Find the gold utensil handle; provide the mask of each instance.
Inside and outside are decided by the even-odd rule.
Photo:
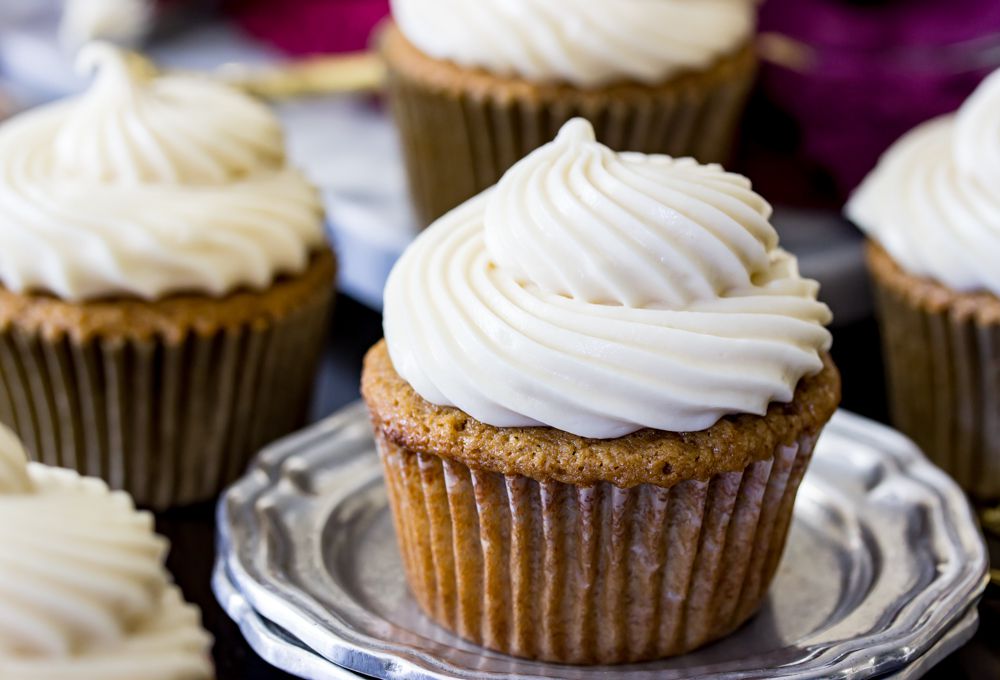
[[[230,64],[219,68],[216,74],[220,79],[255,95],[268,99],[275,100],[343,93],[354,93],[374,91],[381,87],[385,76],[385,68],[382,61],[376,54],[369,52],[352,53],[308,58],[279,65],[256,68],[238,64]]]
[[[756,44],[757,52],[761,60],[798,72],[807,72],[815,65],[816,57],[815,50],[807,44],[785,35],[772,32],[765,32],[758,35]]]

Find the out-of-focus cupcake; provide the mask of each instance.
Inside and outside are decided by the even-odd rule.
[[[82,96],[25,113],[0,126],[0,420],[20,434],[34,459],[104,478],[114,488],[128,490],[141,505],[160,507],[209,499],[242,471],[249,457],[263,444],[298,427],[303,421],[331,301],[335,261],[324,240],[322,208],[316,191],[299,172],[286,165],[280,124],[262,103],[208,80],[192,76],[158,76],[146,61],[96,43],[80,53],[82,62],[98,71],[94,84]]]
[[[423,226],[492,184],[517,160],[552,138],[563,123],[578,115],[588,119],[595,127],[599,140],[617,149],[695,157],[702,162],[724,161],[727,156],[757,67],[752,45],[757,9],[754,0],[569,0],[555,3],[544,0],[438,0],[392,0],[394,23],[385,28],[379,43],[389,70],[389,88],[408,166],[412,196]]]
[[[472,641],[513,655],[577,664],[632,662],[679,654],[713,641],[740,626],[761,605],[782,553],[796,491],[820,432],[839,402],[839,377],[828,356],[830,310],[816,300],[818,285],[799,276],[794,258],[779,248],[768,205],[742,177],[686,159],[615,152],[597,142],[588,122],[574,119],[549,143],[513,167],[497,185],[438,220],[406,251],[389,278],[385,300],[385,338],[366,357],[362,383],[384,468],[407,578],[418,602],[434,620]]]
[[[934,461],[952,475],[967,491],[980,500],[1000,500],[1000,71],[988,77],[956,114],[940,117],[915,128],[891,148],[849,201],[846,213],[869,237],[868,262],[876,290],[892,413],[895,425],[914,439]]]
[[[110,491],[103,481],[78,476],[75,472],[28,463],[23,450],[12,434],[0,425],[0,677],[21,680],[208,680],[214,676],[209,654],[211,638],[201,627],[198,609],[185,603],[162,565],[167,543],[153,533],[153,516],[136,511],[127,494]]]

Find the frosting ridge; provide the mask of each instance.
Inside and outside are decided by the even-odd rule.
[[[897,141],[885,154],[850,199],[845,210],[848,217],[871,238],[878,242],[902,268],[914,275],[930,277],[960,292],[987,291],[1000,297],[1000,193],[996,189],[1000,184],[1000,70],[987,77],[956,114],[949,114],[919,125]]]
[[[222,296],[242,287],[264,289],[279,275],[299,273],[307,266],[311,250],[323,244],[322,212],[317,192],[299,172],[286,164],[281,128],[265,105],[233,89],[197,76],[158,74],[146,60],[98,42],[80,50],[80,68],[96,70],[95,80],[84,95],[27,112],[0,126],[0,284],[16,292],[49,292],[71,302],[120,295],[157,299],[180,291]]]
[[[184,603],[162,566],[167,542],[154,533],[152,515],[136,511],[128,495],[110,491],[102,481],[78,476],[75,472],[26,463],[22,450],[8,430],[0,429],[0,676],[26,679],[199,680],[213,676],[207,652],[211,640],[201,628],[197,609]],[[25,483],[17,489],[6,483],[12,468]]]
[[[756,9],[753,0],[538,0],[437,0],[434,4],[417,0],[391,0],[393,17],[406,37],[426,54],[472,68],[482,68],[500,75],[516,75],[540,82],[561,81],[584,87],[595,87],[626,79],[654,85],[680,72],[707,67],[716,59],[735,50],[753,34]]]
[[[701,431],[729,413],[764,413],[772,401],[789,401],[801,376],[822,370],[821,352],[830,346],[828,307],[817,301],[818,285],[799,276],[795,259],[777,246],[777,235],[768,221],[771,209],[743,177],[687,159],[614,152],[595,141],[590,123],[579,119],[568,122],[555,141],[530,154],[511,169],[497,185],[445,216],[418,237],[394,268],[386,288],[384,329],[395,370],[423,397],[434,404],[456,406],[482,422],[501,427],[546,425],[586,437],[613,438],[644,428],[678,431]]]

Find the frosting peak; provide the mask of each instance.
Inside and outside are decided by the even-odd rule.
[[[154,534],[151,514],[137,512],[127,494],[110,492],[102,481],[80,477],[71,471],[26,464],[23,450],[10,432],[0,427],[0,677],[53,680],[72,677],[77,680],[202,680],[212,676],[206,650],[211,642],[199,625],[197,611],[185,604],[169,581],[162,564],[167,542]]]
[[[95,41],[85,45],[78,51],[76,59],[76,68],[79,73],[90,76],[96,74],[97,77],[91,89],[131,90],[140,82],[150,82],[156,76],[156,70],[153,64],[137,53],[124,51],[110,43]]]
[[[768,254],[777,244],[777,235],[767,220],[771,207],[751,190],[747,179],[724,172],[717,166],[700,166],[693,160],[629,153],[619,154],[596,142],[593,127],[581,118],[568,122],[553,142],[529,157],[502,178],[487,205],[484,218],[486,247],[497,265],[504,267],[515,277],[553,293],[597,304],[616,304],[629,307],[676,307],[718,297],[723,291],[749,286],[752,277],[765,274],[771,265]],[[690,200],[708,196],[708,201]]]
[[[260,169],[279,169],[285,160],[282,133],[277,120],[261,102],[200,77],[179,75],[158,77],[152,64],[138,55],[122,51],[104,42],[86,45],[78,55],[78,70],[97,73],[92,87],[78,100],[74,115],[65,121],[56,138],[54,173],[63,178],[97,182],[198,184],[221,184],[234,181]]]
[[[440,219],[413,242],[391,273],[385,296],[385,336],[395,368],[419,394],[432,403],[455,406],[483,422],[498,426],[546,425],[586,437],[613,438],[643,428],[677,431],[701,431],[728,413],[764,413],[771,401],[789,401],[801,376],[822,370],[820,351],[830,347],[829,310],[816,300],[818,284],[800,277],[793,257],[779,248],[777,234],[768,222],[771,209],[744,178],[692,160],[614,152],[595,141],[591,124],[579,119],[569,122],[553,142],[533,152],[507,172],[499,184]]]
[[[907,271],[914,275],[930,277],[960,292],[988,291],[1000,297],[1000,163],[1000,70],[987,77],[957,112],[928,121],[904,135],[885,154],[851,198],[846,208],[847,216],[881,246]]]
[[[681,72],[709,67],[716,59],[736,50],[749,39],[754,29],[756,9],[754,0],[434,0],[392,0],[393,17],[406,37],[426,54],[471,68],[482,68],[500,75],[514,75],[540,82],[567,82],[582,87],[597,87],[619,81],[633,81],[655,85]]]
[[[97,71],[93,85],[81,96],[26,112],[0,126],[0,284],[16,292],[48,292],[70,301],[125,295],[153,300],[183,291],[222,296],[242,287],[265,289],[278,275],[299,273],[307,266],[311,250],[323,244],[322,212],[317,192],[300,173],[286,164],[280,124],[266,106],[243,93],[203,77],[158,74],[147,60],[98,42],[87,46],[80,52],[80,68]]]

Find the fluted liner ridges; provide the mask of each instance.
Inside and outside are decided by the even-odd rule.
[[[243,472],[251,457],[265,444],[303,425],[327,322],[332,293],[328,288],[310,297],[309,301],[278,321],[262,319],[207,335],[192,332],[179,340],[165,337],[132,340],[96,338],[81,342],[67,335],[52,339],[12,326],[0,329],[0,421],[14,428],[35,460],[105,479],[112,488],[129,491],[139,505],[158,509],[210,500]]]
[[[389,63],[388,82],[393,112],[401,137],[412,197],[421,224],[425,226],[451,209],[496,183],[507,169],[530,152],[553,139],[564,123],[577,115],[588,119],[594,126],[599,141],[614,149],[695,157],[703,163],[728,161],[737,129],[756,69],[752,56],[735,60],[711,79],[652,87],[635,86],[611,92],[563,89],[551,101],[523,97],[506,87],[495,92],[443,88],[411,76]]]
[[[586,487],[475,470],[457,462],[403,448],[376,432],[406,576],[417,601],[432,619],[470,641],[511,655],[572,664],[612,664],[655,659],[684,653],[731,633],[757,611],[777,568],[789,528],[795,495],[813,450],[816,436],[806,437],[740,472],[720,474],[706,481],[686,481],[668,489],[646,484],[625,490],[606,483]]]
[[[974,309],[955,304],[941,305],[915,300],[903,290],[876,275],[874,281],[886,369],[888,395],[894,425],[916,442],[933,461],[955,479],[963,489],[979,501],[1000,500],[1000,321],[979,318]]]

